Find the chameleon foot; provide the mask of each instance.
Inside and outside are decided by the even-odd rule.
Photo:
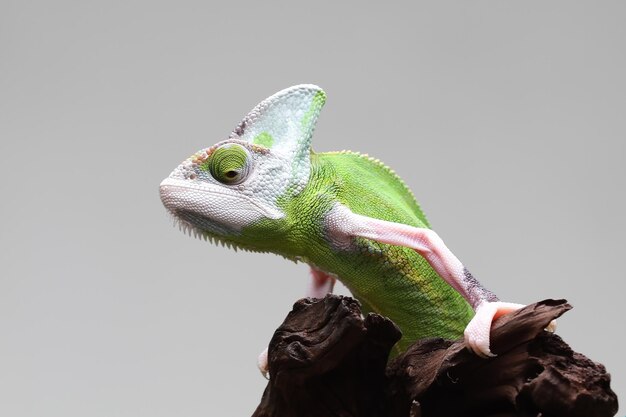
[[[525,306],[521,304],[500,302],[489,302],[485,301],[478,305],[475,311],[475,315],[467,326],[464,332],[465,341],[469,349],[477,355],[484,358],[497,356],[490,351],[490,331],[493,320],[504,314],[510,313]]]
[[[259,356],[257,360],[257,366],[264,378],[269,379],[268,372],[269,374],[268,353],[268,349],[266,348]]]

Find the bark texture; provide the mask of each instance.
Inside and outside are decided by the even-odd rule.
[[[326,416],[381,417],[523,416],[528,417],[609,417],[617,413],[617,397],[610,387],[610,376],[603,366],[574,351],[558,336],[543,330],[550,321],[560,316],[571,308],[564,300],[545,300],[498,319],[491,329],[491,348],[497,357],[489,359],[478,358],[467,350],[462,340],[425,339],[416,342],[403,354],[388,363],[389,351],[402,334],[392,321],[372,313],[362,319],[358,302],[348,297],[330,295],[323,299],[301,299],[294,307],[272,338],[269,349],[270,379],[254,417],[322,417]]]

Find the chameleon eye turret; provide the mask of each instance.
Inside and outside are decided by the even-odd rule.
[[[226,144],[213,151],[200,168],[209,172],[211,176],[221,183],[228,185],[236,185],[241,183],[246,180],[250,173],[253,165],[251,156],[247,149],[240,145],[236,144]]]

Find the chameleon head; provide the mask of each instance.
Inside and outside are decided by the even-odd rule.
[[[264,180],[265,175],[275,167],[280,167],[280,159],[270,155],[268,150],[243,141],[231,139],[219,143],[214,146],[198,152],[178,166],[160,185],[161,200],[167,209],[182,226],[197,233],[217,237],[233,237],[239,233],[247,226],[262,219],[280,219],[284,215],[276,203],[280,189],[277,184]]]
[[[214,238],[235,244],[239,243],[252,249],[249,237],[238,239],[251,225],[270,224],[285,217],[282,206],[290,195],[297,194],[307,185],[310,169],[310,141],[318,114],[325,100],[325,95],[319,87],[308,85],[299,85],[279,92],[260,103],[248,114],[227,139],[211,147],[197,152],[177,167],[160,185],[161,201],[182,227],[200,236]]]

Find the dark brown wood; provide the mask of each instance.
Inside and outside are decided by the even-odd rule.
[[[609,417],[617,413],[617,397],[610,387],[610,377],[604,367],[575,352],[559,337],[543,330],[551,320],[560,316],[571,308],[564,300],[548,300],[533,304],[497,320],[492,327],[491,346],[496,358],[482,359],[469,352],[462,341],[431,339],[417,341],[403,354],[388,364],[387,359],[391,348],[400,337],[400,330],[389,320],[373,313],[363,318],[357,301],[348,297],[330,295],[321,300],[305,299],[298,301],[272,339],[269,350],[270,379],[254,417],[301,417],[348,416],[369,417],[528,416],[554,417],[561,416]]]

